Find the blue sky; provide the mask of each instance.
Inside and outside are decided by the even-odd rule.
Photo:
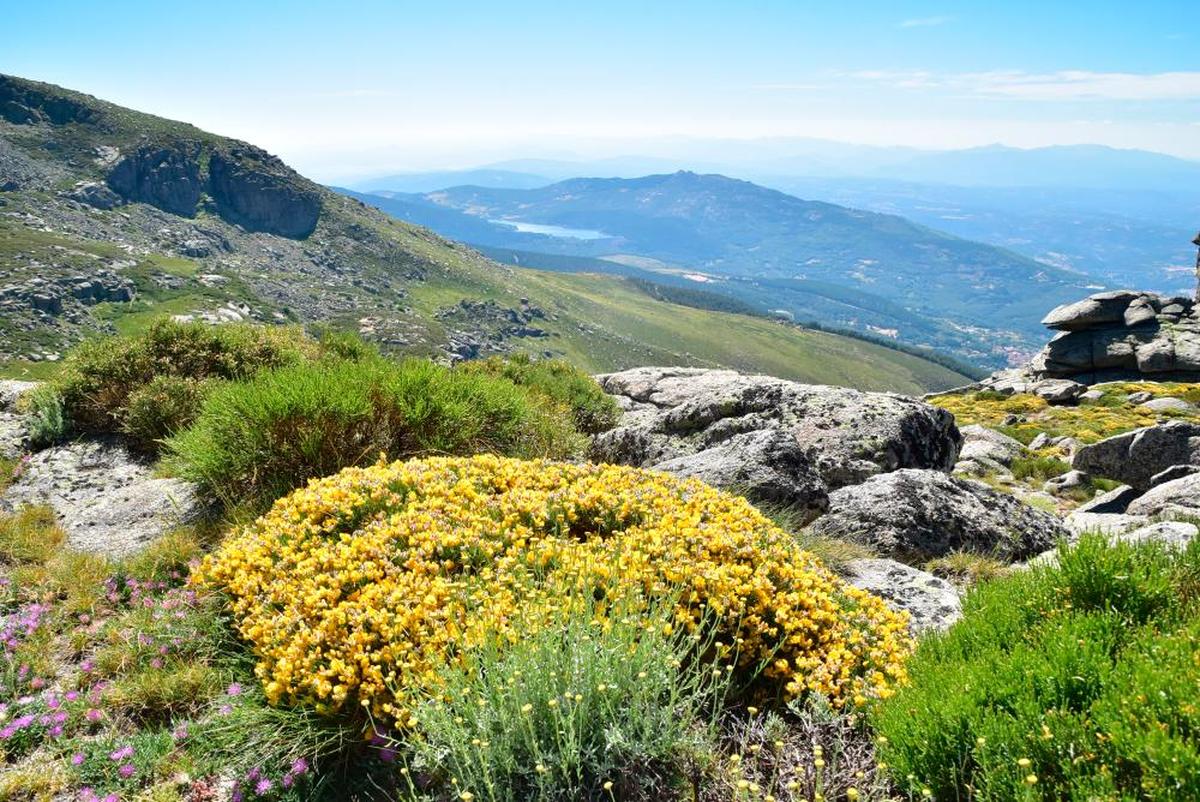
[[[76,2],[5,2],[0,71],[53,82],[265,146],[320,179],[386,169],[464,166],[514,156],[586,156],[669,153],[679,138],[815,137],[882,145],[961,147],[997,142],[1024,147],[1081,142],[1152,149],[1200,159],[1200,20],[1190,2],[690,2],[343,2]]]

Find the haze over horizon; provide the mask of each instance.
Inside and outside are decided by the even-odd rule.
[[[1143,3],[1134,16],[1119,1],[1091,4],[1087,28],[1080,28],[1075,9],[1022,1],[988,8],[971,4],[866,2],[831,9],[765,1],[748,7],[725,2],[665,3],[648,8],[624,0],[592,8],[566,8],[535,0],[506,4],[456,2],[453,11],[410,2],[358,4],[352,16],[325,2],[208,3],[204,13],[147,2],[92,3],[52,0],[6,9],[6,51],[0,55],[0,71],[55,83],[263,145],[308,174],[325,181],[388,171],[459,168],[515,158],[595,159],[620,155],[679,156],[691,141],[801,137],[877,145],[944,149],[999,143],[1019,147],[1092,143],[1200,159],[1200,72],[1195,31],[1184,27],[1189,5],[1179,1]],[[122,39],[137,46],[105,47],[100,59],[96,44]]]

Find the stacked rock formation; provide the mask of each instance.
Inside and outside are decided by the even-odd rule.
[[[1141,379],[1191,381],[1200,380],[1200,306],[1186,296],[1165,297],[1154,293],[1123,290],[1093,295],[1081,301],[1057,307],[1044,318],[1043,324],[1059,332],[1032,362],[1029,369],[1035,379],[1070,379],[1087,384],[1108,381]]]

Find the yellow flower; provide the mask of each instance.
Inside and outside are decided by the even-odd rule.
[[[253,645],[265,693],[272,703],[310,706],[325,714],[346,713],[413,727],[410,713],[422,696],[438,694],[439,672],[451,656],[463,660],[474,650],[539,631],[590,600],[601,586],[614,604],[677,596],[672,625],[687,639],[716,629],[715,654],[727,672],[763,670],[763,678],[787,699],[820,692],[839,707],[889,695],[906,678],[902,663],[913,647],[906,620],[875,597],[843,582],[746,501],[695,481],[630,467],[529,461],[482,455],[468,458],[433,458],[347,469],[295,491],[205,559],[192,578],[198,586],[221,590],[229,599],[239,634]]]

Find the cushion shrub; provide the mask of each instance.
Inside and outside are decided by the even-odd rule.
[[[841,706],[887,695],[904,675],[903,660],[910,646],[906,617],[891,611],[878,598],[846,585],[744,500],[698,482],[628,467],[530,461],[482,455],[471,458],[433,458],[347,469],[281,498],[263,517],[230,538],[202,565],[195,581],[227,592],[237,627],[260,659],[257,670],[270,700],[408,725],[415,697],[439,685],[439,671],[487,644],[517,642],[557,621],[569,599],[600,598],[623,610],[631,598],[679,598],[670,627],[698,633],[706,620],[715,628],[714,654],[757,692],[793,699],[817,691]]]
[[[156,439],[187,424],[196,408],[197,394],[205,379],[241,379],[260,370],[318,357],[321,347],[296,327],[273,327],[236,324],[213,326],[200,323],[181,323],[166,318],[155,321],[142,335],[116,336],[86,342],[70,352],[61,375],[51,384],[63,417],[60,434],[122,432],[133,435],[134,443],[153,450]],[[166,408],[158,415],[147,407],[160,403]],[[47,400],[38,409],[52,406]]]
[[[330,475],[345,467],[373,463],[382,453],[391,457],[489,452],[528,457],[567,457],[582,448],[582,439],[574,429],[570,416],[504,379],[457,371],[418,358],[400,362],[371,359],[361,362],[331,360],[299,364],[261,373],[250,380],[222,385],[207,397],[193,426],[168,441],[168,462],[184,477],[200,483],[230,501],[263,506],[312,478]]]
[[[1194,703],[1200,696],[1200,621],[1191,587],[1200,564],[1200,541],[1177,553],[1159,544],[1109,544],[1101,537],[1087,537],[1074,548],[1059,549],[1060,567],[1042,567],[981,584],[966,597],[963,620],[946,633],[924,639],[909,664],[911,684],[873,709],[871,719],[882,738],[881,755],[903,791],[916,796],[928,789],[936,799],[1149,799],[1180,800],[1200,798],[1200,710]]]
[[[620,410],[614,399],[606,394],[592,377],[564,360],[554,359],[535,360],[524,354],[517,354],[506,358],[492,357],[485,360],[464,362],[458,368],[462,370],[503,377],[569,408],[580,431],[593,434],[613,428],[619,418]]]

